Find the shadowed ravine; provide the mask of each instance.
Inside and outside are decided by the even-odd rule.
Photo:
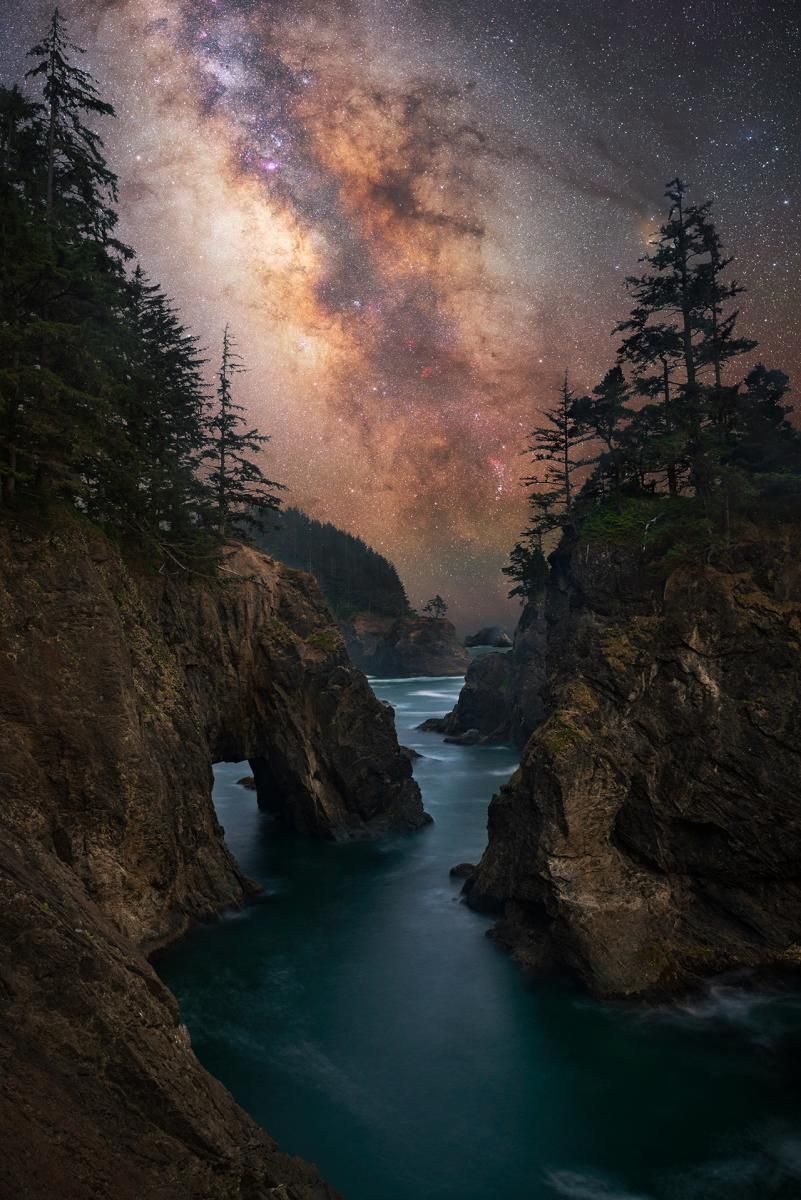
[[[491,793],[515,766],[512,748],[445,746],[438,736],[413,731],[424,718],[451,709],[462,681],[456,679],[374,680],[376,693],[396,705],[399,740],[425,754],[414,769],[434,825],[415,835],[373,843],[338,844],[273,836],[251,793],[236,785],[247,764],[217,766],[215,800],[230,848],[246,874],[266,885],[267,897],[246,912],[200,929],[160,959],[159,972],[177,995],[200,1059],[285,1149],[313,1161],[348,1200],[537,1200],[557,1196],[597,1200],[789,1200],[801,1193],[801,1000],[796,994],[755,994],[721,983],[692,1005],[658,1010],[602,1005],[562,985],[530,983],[484,936],[489,922],[467,910],[447,872],[458,861],[477,861],[485,842],[486,810]]]

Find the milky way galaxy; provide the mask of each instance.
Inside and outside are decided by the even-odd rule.
[[[463,622],[503,617],[505,584],[498,571],[525,518],[522,446],[536,415],[567,366],[577,389],[591,388],[615,356],[611,325],[627,311],[623,284],[659,221],[664,183],[678,172],[691,183],[695,200],[711,197],[744,284],[743,330],[758,337],[767,362],[799,375],[799,53],[798,5],[736,2],[670,6],[647,0],[462,0],[70,0],[62,6],[118,119],[103,130],[111,163],[121,178],[122,232],[212,353],[229,321],[248,368],[238,395],[272,441],[266,453],[266,472],[290,485],[289,501],[361,535],[395,561],[416,604],[439,590]],[[5,80],[22,76],[25,49],[45,27],[48,5],[22,0],[3,16],[8,36],[0,62]]]

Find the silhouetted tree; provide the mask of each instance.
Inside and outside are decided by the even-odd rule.
[[[542,550],[541,540],[534,536],[524,534],[511,550],[508,565],[502,568],[502,572],[515,584],[508,593],[509,598],[519,598],[523,605],[541,594],[548,572],[548,566]]]
[[[244,407],[234,402],[232,395],[233,378],[244,371],[244,367],[231,339],[227,325],[224,330],[222,355],[217,377],[216,408],[209,420],[209,443],[202,456],[211,463],[208,481],[214,498],[216,527],[220,536],[225,537],[248,526],[257,526],[263,523],[266,513],[278,510],[282,501],[276,492],[285,489],[283,485],[267,478],[250,456],[258,454],[271,439],[254,428],[248,429],[243,417]]]
[[[448,610],[448,605],[438,593],[437,595],[426,603],[423,608],[424,613],[439,620],[444,618]]]
[[[102,140],[96,132],[85,124],[85,116],[114,116],[114,109],[109,103],[101,99],[91,75],[74,64],[70,55],[82,55],[85,51],[70,40],[63,17],[56,7],[44,38],[28,52],[37,62],[27,73],[27,78],[42,77],[46,127],[45,192],[45,216],[47,227],[58,224],[62,230],[77,231],[106,243],[117,221],[113,205],[117,199],[117,179],[104,160]]]
[[[626,406],[630,396],[628,385],[620,365],[609,370],[602,381],[591,394],[574,400],[571,413],[575,428],[584,440],[602,444],[603,448],[596,457],[583,460],[586,465],[596,464],[595,478],[603,495],[609,485],[614,492],[620,492],[623,474],[622,430],[625,422],[632,414]]]
[[[543,473],[524,478],[523,483],[534,488],[529,499],[542,533],[560,523],[569,523],[572,515],[574,496],[572,475],[583,464],[574,455],[584,436],[575,419],[575,395],[569,386],[566,373],[556,403],[542,413],[543,423],[531,431],[526,448],[534,463],[545,463]]]

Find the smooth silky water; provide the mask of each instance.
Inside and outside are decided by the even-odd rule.
[[[455,747],[414,729],[425,717],[442,714],[454,704],[462,681],[454,679],[373,680],[375,692],[395,706],[400,741],[424,754],[414,768],[434,825],[414,835],[370,843],[337,845],[278,836],[238,781],[248,764],[217,766],[214,799],[229,845],[246,873],[266,886],[267,896],[251,908],[196,931],[157,963],[178,998],[199,1059],[286,1150],[312,1161],[349,1200],[529,1200],[564,1196],[587,1200],[800,1200],[801,1187],[801,998],[790,993],[756,994],[722,983],[692,1004],[656,1010],[598,1004],[564,985],[532,983],[485,937],[489,922],[465,908],[448,868],[478,858],[485,843],[487,801],[517,764],[511,747]]]

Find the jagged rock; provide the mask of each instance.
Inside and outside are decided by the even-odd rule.
[[[449,716],[441,718],[428,718],[416,727],[417,730],[427,732],[448,732],[449,728]]]
[[[444,741],[449,744],[453,744],[467,746],[476,745],[481,739],[481,735],[478,729],[473,728],[465,731],[457,735],[444,737]]]
[[[552,960],[597,992],[609,995],[658,994],[692,986],[706,975],[737,967],[797,967],[801,961],[801,630],[801,557],[797,530],[786,530],[732,549],[724,566],[682,567],[661,581],[636,548],[564,545],[555,557],[546,600],[548,634],[546,716],[528,741],[519,769],[490,805],[488,844],[467,899],[476,908],[502,907],[499,939],[531,966]]]
[[[512,652],[486,654],[472,660],[456,705],[451,712],[440,718],[430,718],[417,727],[422,730],[442,733],[456,739],[470,730],[479,729],[481,743],[511,742],[522,747],[544,714],[542,695],[545,678],[545,632],[544,604],[528,604],[517,627]]]
[[[243,787],[249,790],[256,791],[256,783],[254,778],[251,774],[250,776],[244,776],[237,781],[238,785]]]
[[[499,626],[481,628],[475,635],[465,637],[464,646],[469,648],[478,647],[511,648],[514,643],[506,632]]]
[[[466,863],[460,863],[450,869],[449,874],[452,878],[461,879],[468,879],[474,875],[477,869],[476,864]]]
[[[509,656],[510,675],[508,693],[509,725],[509,740],[520,748],[524,747],[530,735],[545,715],[544,694],[546,679],[546,661],[547,627],[544,596],[525,605],[515,631],[513,648]]]
[[[242,546],[230,549],[218,578],[133,574],[111,546],[71,523],[49,534],[0,528],[0,795],[0,1125],[5,1133],[0,1165],[0,1194],[22,1200],[115,1195],[116,1200],[201,1196],[206,1200],[255,1200],[283,1184],[294,1200],[334,1196],[311,1167],[285,1156],[195,1060],[175,1003],[144,955],[226,905],[241,905],[253,891],[228,851],[211,802],[211,761],[250,759],[261,803],[288,829],[330,837],[415,828],[426,820],[408,759],[399,750],[391,714],[377,702],[363,675],[350,663],[313,579]]]
[[[491,653],[474,660],[471,664],[454,710],[446,719],[448,732],[453,736],[457,736],[469,730],[477,730],[484,741],[504,741],[509,739],[511,719],[511,698],[512,658],[510,654]]]
[[[412,762],[423,758],[424,756],[412,747],[400,746],[400,750],[401,754]]]
[[[368,674],[387,677],[404,677],[464,675],[470,661],[467,651],[459,644],[453,624],[449,620],[417,616],[397,618],[360,614],[343,627],[343,635],[352,661]]]

